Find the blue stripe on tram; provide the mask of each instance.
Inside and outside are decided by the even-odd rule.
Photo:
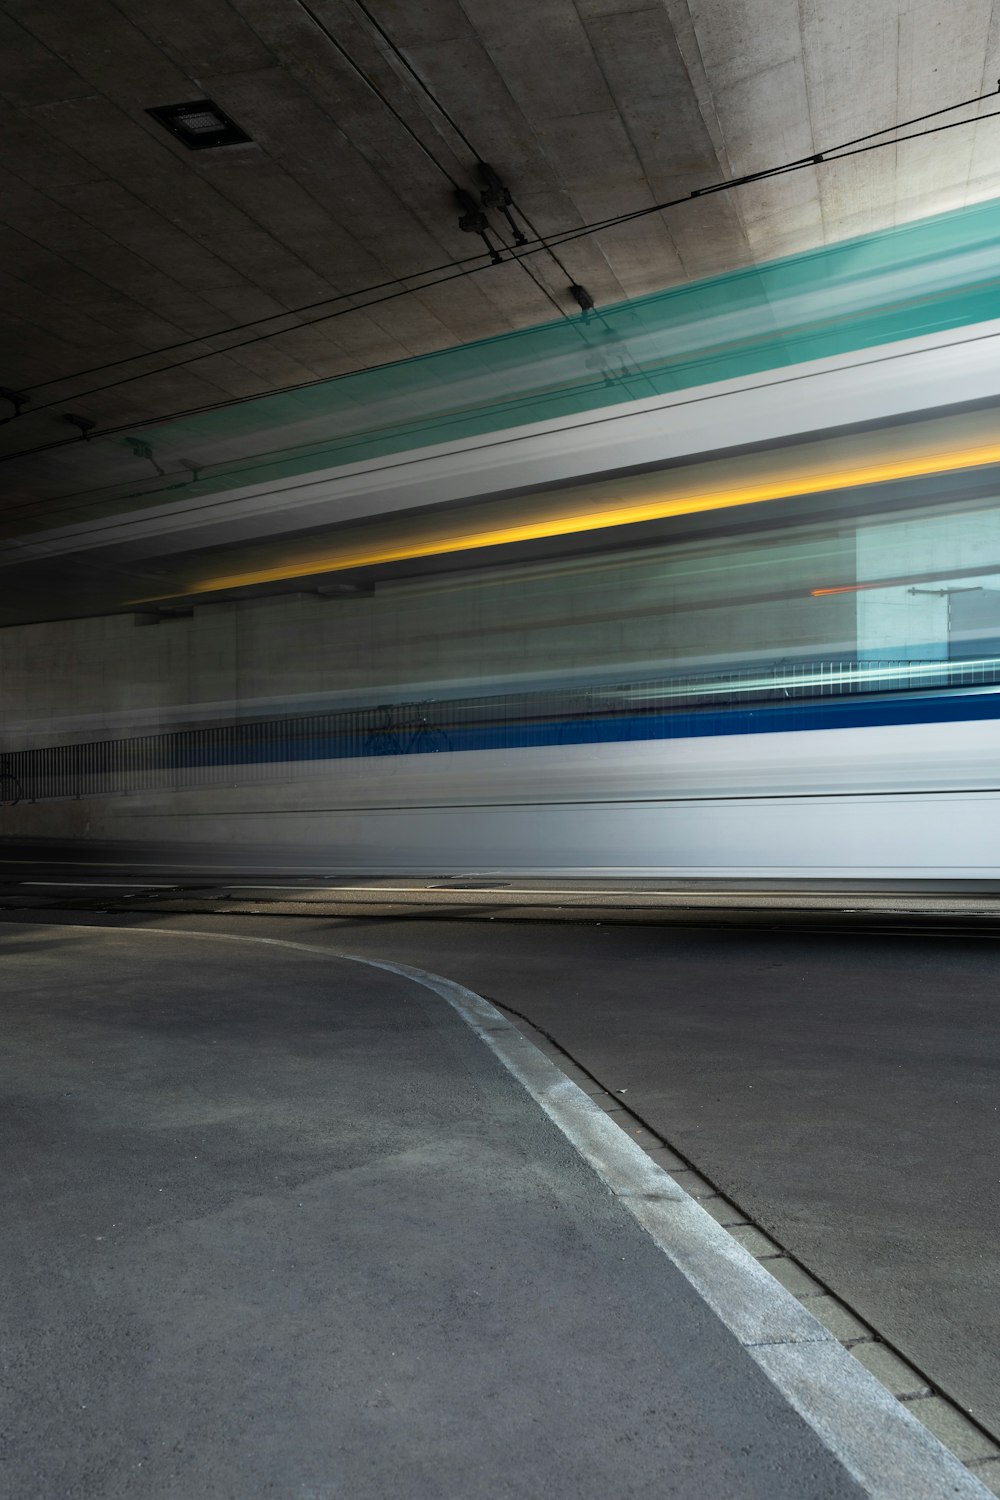
[[[472,751],[676,739],[987,720],[1000,717],[1000,691],[994,689],[855,696],[748,707],[624,712],[561,719],[544,717],[489,724],[448,723],[414,731],[404,726],[386,733],[396,753],[418,753],[422,751]],[[183,746],[165,758],[175,766],[185,766],[378,757],[378,732],[282,732],[281,724],[241,744]]]

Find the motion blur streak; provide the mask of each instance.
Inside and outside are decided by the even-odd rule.
[[[812,589],[811,596],[816,598],[833,595],[853,593],[869,590],[888,588],[901,587],[914,582],[912,578],[894,578],[864,583],[860,583]]]
[[[705,486],[705,473],[713,477],[734,470],[732,459],[676,472],[677,477],[647,476],[638,483],[648,493],[637,499],[635,481],[616,487],[630,492],[599,508],[566,512],[549,497],[536,497],[534,508],[548,500],[547,514],[479,530],[452,530],[376,544],[369,542],[226,575],[217,575],[191,583],[184,593],[212,593],[317,574],[597,530],[771,501],[985,467],[1000,462],[1000,442],[995,441],[996,415],[993,409],[956,418],[935,419],[907,429],[892,428],[881,432],[797,446],[785,455],[761,455],[738,461],[743,483]],[[173,592],[130,602],[147,603],[182,596]],[[993,440],[960,446],[971,437],[984,437],[988,431]],[[590,487],[607,501],[609,485]],[[587,497],[577,492],[569,498],[571,507]],[[767,465],[759,479],[752,473]]]
[[[489,498],[490,474],[473,473],[464,496],[447,509],[431,477],[409,513],[346,515],[293,538],[247,536],[226,554],[227,578],[201,582],[201,590],[355,564],[359,556],[419,556],[604,526],[591,549],[554,541],[546,556],[467,555],[470,567],[404,570],[338,600],[318,588],[275,589],[269,597],[197,598],[192,605],[134,620],[127,613],[45,627],[50,670],[79,720],[51,722],[51,686],[41,671],[6,674],[5,769],[20,799],[3,809],[10,836],[241,849],[259,868],[322,868],[326,871],[1000,880],[1000,421],[993,365],[961,384],[938,375],[954,409],[928,415],[929,383],[900,381],[894,400],[914,403],[879,426],[876,391],[846,408],[808,398],[798,438],[779,448],[765,422],[772,401],[741,393],[741,404],[692,429],[682,466],[642,465],[641,449],[625,427],[618,450],[626,456],[599,479]],[[613,526],[721,508],[721,516],[655,527],[640,536]],[[159,587],[223,571],[204,551]],[[24,627],[23,650],[35,650],[35,627]],[[729,443],[726,457],[695,457]]]

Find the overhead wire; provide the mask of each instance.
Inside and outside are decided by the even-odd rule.
[[[526,247],[519,247],[520,253],[511,250],[511,255],[523,260],[529,255],[543,250],[551,252],[553,242],[560,244],[641,218],[685,203],[695,199],[785,174],[813,165],[824,164],[885,146],[898,144],[949,129],[958,128],[997,116],[998,111],[977,116],[970,120],[962,120],[887,141],[877,142],[875,138],[939,116],[995,97],[1000,90],[999,85],[997,90],[971,98],[849,140],[819,152],[798,158],[771,168],[737,178],[724,180],[690,192],[677,198],[613,216],[565,231],[558,231],[544,243],[533,229],[535,243],[528,241]],[[166,345],[56,377],[22,388],[25,393],[44,389],[50,386],[66,383],[114,368],[148,359],[213,338],[221,338],[242,331],[320,308],[327,308],[330,304],[395,288],[387,297],[376,301],[339,310],[343,312],[362,310],[367,306],[380,305],[381,301],[392,300],[395,296],[417,292],[428,288],[401,286],[402,282],[415,280],[459,268],[465,275],[465,268],[487,269],[485,251],[471,256],[452,260],[433,267],[393,277],[385,281],[348,292],[334,294],[329,297],[235,325]],[[243,347],[263,339],[280,337],[283,333],[293,333],[335,314],[323,313],[317,318],[296,324],[286,329],[272,330],[254,339],[241,341],[222,349],[205,351],[190,359],[171,363],[155,370],[127,376],[123,382],[142,379],[180,367],[199,359],[205,359]],[[28,414],[49,408],[71,398],[67,396],[59,401],[47,403],[43,406],[32,405]],[[84,397],[101,392],[113,387],[106,385],[73,394]],[[862,142],[875,142],[859,151],[846,150]],[[441,283],[429,282],[428,289]],[[280,389],[296,389],[301,387],[291,386]],[[341,377],[317,377],[321,380]],[[351,371],[344,374],[362,373],[360,371]],[[243,398],[232,398],[234,402]],[[229,404],[225,400],[220,404]],[[303,382],[307,385],[314,382]]]
[[[318,376],[310,380],[238,396],[231,396],[159,416],[127,421],[113,426],[96,429],[88,435],[86,441],[131,431],[137,428],[246,404],[250,402],[299,391],[368,373],[385,368],[385,362],[359,367],[335,376]],[[65,399],[78,400],[131,382],[184,367],[209,357],[204,354],[198,354],[149,373],[148,377],[128,376]],[[0,456],[1,462],[80,442],[81,437],[69,437]],[[403,288],[362,306],[342,310],[346,312],[361,311],[370,306],[380,306],[411,293],[408,288]],[[437,279],[432,285],[439,286],[471,273],[463,270]],[[33,414],[66,404],[63,399],[30,408]],[[232,347],[242,348],[275,336],[267,332]],[[305,327],[342,313],[327,314],[299,326]]]
[[[437,99],[362,0],[355,0],[355,4],[372,27],[382,38],[458,136],[478,164],[485,160],[451,114]],[[385,95],[372,81],[323,23],[317,20],[324,33],[365,80],[380,99],[388,103]],[[522,267],[533,282],[561,316],[568,317],[567,313],[552,293],[528,265]],[[434,164],[449,180],[453,188],[460,190],[461,185],[424,142],[419,141],[423,151]],[[420,139],[392,106],[388,105],[394,116],[414,139]],[[513,248],[507,244],[502,232],[493,225],[495,234],[504,242],[504,248],[509,251]],[[315,14],[305,0],[297,1],[316,20]]]
[[[446,179],[457,193],[462,191],[462,185],[453,173],[426,144],[394,105],[387,95],[340,41],[306,0],[297,0],[297,3],[350,67],[380,101],[433,165]],[[566,316],[565,311],[531,268],[525,264],[523,270],[562,316]],[[386,36],[365,6],[359,6],[381,35]],[[482,158],[469,143],[463,133],[459,131],[462,140],[478,161]],[[445,116],[451,121],[450,115]]]
[[[298,4],[351,68],[380,101],[433,165],[446,179],[455,191],[462,191],[462,185],[451,170],[447,167],[414,130],[377,83],[333,33],[307,0],[297,0]],[[523,269],[560,315],[567,316],[566,312],[529,266],[524,265]],[[456,130],[463,142],[479,162],[481,157],[449,115],[425,89],[434,102]],[[380,25],[362,3],[360,8],[371,23],[387,41],[397,56],[402,57]],[[501,238],[503,233],[496,231]]]
[[[597,233],[708,196],[779,177],[813,166],[833,164],[851,157],[974,124],[1000,116],[1000,110],[987,112],[968,119],[950,122],[885,141],[874,140],[875,136],[903,129],[926,118],[996,98],[1000,92],[999,88],[988,93],[924,116],[920,116],[854,139],[868,144],[854,146],[854,142],[846,142],[777,166],[731,179],[724,179],[676,198],[589,224],[583,228],[565,231],[551,237],[555,244],[567,243],[586,234]],[[539,253],[537,247],[521,253],[526,254]]]
[[[300,9],[305,12],[316,27],[332,45],[349,66],[362,80],[370,90],[383,104],[408,135],[428,158],[437,170],[446,176],[454,188],[458,189],[461,185],[452,172],[437,159],[424,142],[395,107],[389,98],[331,31],[307,0],[295,0]]]
[[[485,164],[484,159],[464,130],[370,9],[365,0],[351,0],[352,4],[360,11],[428,98],[436,109],[462,141],[479,164]],[[569,283],[575,280],[559,257],[552,251],[549,245],[520,205],[511,196],[511,204],[535,238],[549,254]]]
[[[885,140],[875,139],[998,96],[998,89],[866,134],[806,156],[736,178],[725,179],[680,196],[549,236],[545,245],[539,239],[508,250],[508,259],[519,261],[581,238],[717,193],[729,191],[814,166],[825,165],[851,157],[1000,117],[1000,109]],[[375,364],[333,376],[325,376],[239,397],[230,396],[188,408],[98,429],[88,434],[87,441],[173,420],[180,419],[337,381],[383,367]],[[424,288],[399,287],[398,278],[385,285],[397,288],[369,301],[334,310],[300,322],[287,333],[355,311],[382,305],[417,290],[428,289],[493,267],[483,254],[469,258],[479,265],[452,262],[462,268],[428,282]],[[202,352],[137,376],[132,375],[53,401],[28,408],[22,415],[45,411],[70,399],[77,401],[121,385],[166,372],[280,335],[268,332],[208,354]],[[0,455],[1,463],[78,443],[83,439],[73,436]],[[156,350],[132,357],[128,362],[145,357],[155,357]],[[263,321],[270,322],[286,314],[276,314]],[[409,280],[431,273],[414,273]]]
[[[268,322],[278,321],[350,297],[365,295],[397,285],[403,281],[471,265],[483,258],[482,253],[445,262],[439,266],[395,277],[369,287],[338,294],[243,323],[195,336],[166,345],[23,387],[24,391],[36,391],[149,358],[211,338],[220,338]],[[453,173],[438,160],[385,93],[335,36],[307,0],[296,0],[299,6],[404,130],[438,170],[444,173],[454,188],[458,189],[460,184]],[[295,331],[295,327],[272,332],[269,337]],[[203,357],[207,358],[227,350],[209,350]]]
[[[34,392],[141,361],[212,339],[221,338],[269,323],[293,317],[352,298],[365,296],[392,288],[402,288],[403,293],[420,291],[422,287],[406,287],[402,283],[471,265],[486,258],[484,251],[466,257],[449,260],[436,266],[394,276],[386,280],[346,292],[332,294],[328,297],[202,334],[190,336],[171,344],[164,345],[21,387],[23,393]],[[311,325],[300,323],[287,328],[269,331],[264,337],[275,338]],[[244,345],[237,344],[217,349],[208,349],[197,358],[209,358]],[[174,368],[168,365],[159,370],[143,372],[127,378],[139,379]],[[346,311],[364,310],[353,306]]]
[[[314,323],[327,321],[329,317],[340,315],[350,311],[362,311],[366,308],[421,289],[399,285],[402,278],[394,278],[392,282],[381,284],[386,287],[392,286],[398,288],[388,297],[378,299],[377,303],[365,303],[325,314],[319,318],[301,322],[288,329],[270,330],[221,349],[196,354],[150,371],[127,375],[118,380],[80,392],[73,392],[71,396],[60,397],[44,403],[31,405],[32,414],[66,404],[67,400],[96,395],[121,385],[179,368],[258,343],[310,326]],[[431,163],[435,169],[442,174],[455,191],[460,191],[461,185],[455,175],[435,154],[412,128],[384,91],[333,33],[307,0],[295,0],[299,7],[371,92],[378,99]],[[569,316],[549,289],[528,265],[524,264],[523,269],[545,298],[552,304],[559,315],[569,320]],[[484,258],[481,253],[461,261],[453,261],[445,269],[456,269],[457,275],[444,277],[443,281],[449,281],[468,274]],[[38,390],[48,385],[83,377],[78,375],[63,377],[58,381],[45,382],[28,390]],[[132,356],[127,362],[132,363],[140,359],[155,358],[156,352],[167,352],[162,351],[148,351],[142,355]],[[483,159],[468,141],[464,134],[459,130],[460,137],[479,162]],[[265,320],[271,322],[292,314],[278,313]],[[119,361],[100,368],[110,368],[127,361]],[[406,279],[413,280],[417,275],[424,276],[429,273],[422,272]],[[451,116],[439,105],[451,124]],[[109,433],[110,429],[102,429],[101,436]],[[358,297],[365,293],[343,294]],[[219,333],[208,337],[220,337],[224,335]],[[510,251],[511,247],[504,243],[504,248]],[[322,380],[337,377],[318,377]],[[440,279],[432,284],[441,285]],[[351,374],[362,373],[353,370]],[[133,425],[144,425],[140,422]],[[317,306],[326,304],[313,304]],[[292,389],[302,388],[297,386]]]
[[[851,146],[928,119],[996,97],[999,90],[983,94],[850,140],[824,150],[754,174],[749,174],[737,179],[729,179],[692,192],[680,198],[666,201],[564,231],[558,231],[544,239],[538,234],[525,212],[518,206],[519,215],[532,231],[535,243],[528,241],[519,258],[541,251],[552,253],[553,243],[558,244],[628,222],[635,218],[663,211],[694,199],[774,177],[812,165],[822,165],[862,153],[846,150]],[[290,318],[349,299],[370,295],[393,288],[400,288],[404,294],[418,292],[425,288],[400,286],[404,282],[437,275],[442,272],[469,267],[488,258],[484,251],[472,255],[443,262],[436,266],[392,276],[386,280],[292,307],[238,324],[234,324],[99,364],[19,387],[22,392],[29,393],[64,384],[125,365],[132,364],[212,339],[221,338],[269,323]],[[945,129],[958,128],[996,117],[1000,112],[994,111],[968,120],[956,121],[929,131],[919,132],[877,144],[888,146],[938,133]],[[276,338],[324,320],[320,318],[265,333],[263,338]],[[237,349],[257,340],[250,340],[218,349],[208,349],[195,358],[205,359]],[[181,366],[172,363],[157,370],[141,372],[126,378],[137,380]],[[346,311],[364,310],[364,306],[379,305],[371,303],[349,307]],[[109,387],[75,393],[86,397]],[[26,414],[48,408],[32,405]],[[571,276],[562,262],[557,261],[565,275]],[[878,149],[877,145],[864,149]]]

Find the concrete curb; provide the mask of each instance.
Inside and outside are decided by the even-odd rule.
[[[739,1341],[777,1389],[873,1500],[972,1500],[992,1493],[877,1380],[864,1368],[804,1306],[607,1116],[598,1104],[569,1079],[492,1004],[459,984],[408,966],[368,959],[354,960],[419,982],[446,1000],[506,1066]]]

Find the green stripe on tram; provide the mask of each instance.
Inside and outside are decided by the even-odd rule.
[[[157,455],[183,454],[194,445],[248,444],[254,451],[221,463],[185,488],[185,497],[274,480],[444,442],[483,436],[522,426],[781,368],[987,321],[1000,315],[1000,199],[991,201],[612,306],[586,317],[573,317],[341,377],[155,427]]]

